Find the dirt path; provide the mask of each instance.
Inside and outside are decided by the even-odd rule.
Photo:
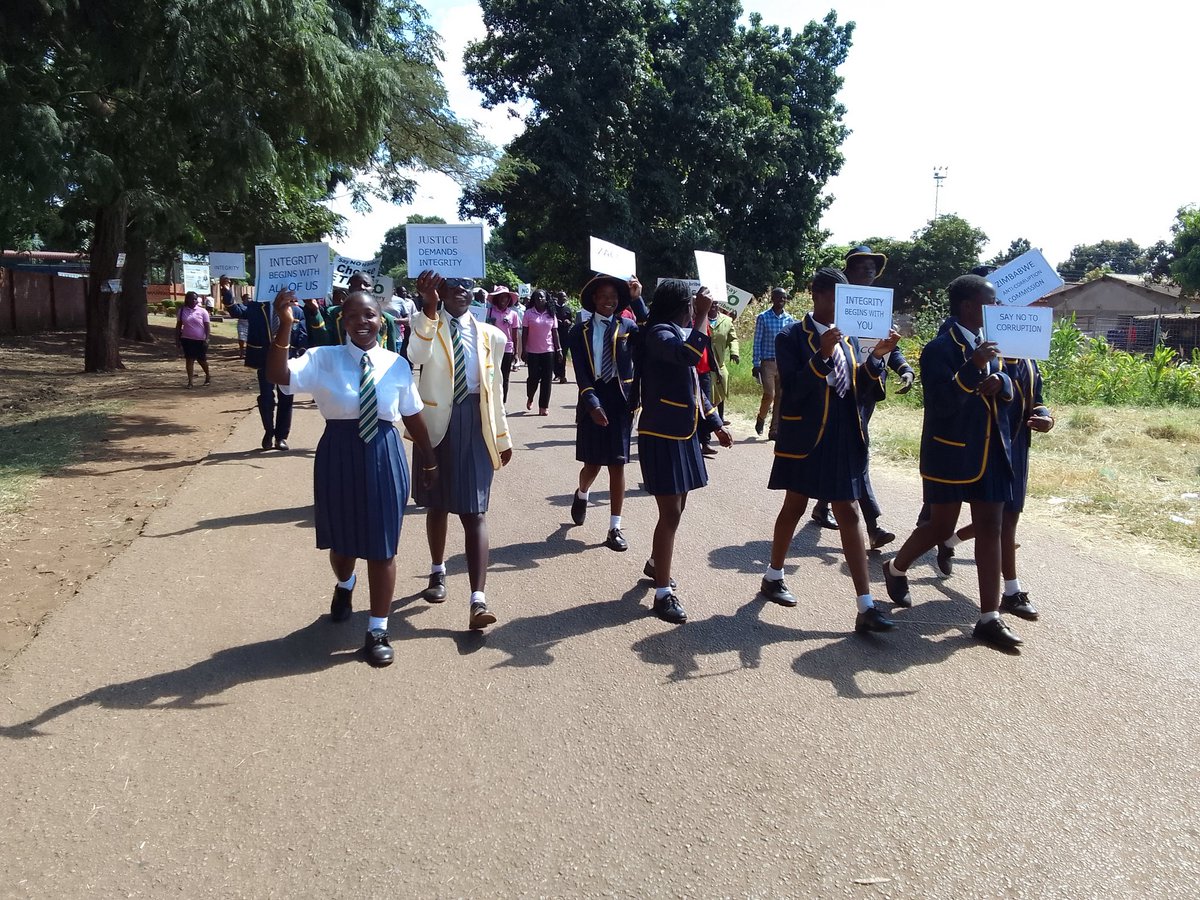
[[[0,347],[0,427],[17,430],[21,443],[38,441],[48,428],[79,429],[80,439],[76,455],[61,470],[38,480],[26,507],[0,519],[0,565],[3,587],[0,591],[0,667],[5,666],[36,634],[43,619],[77,593],[83,583],[110,562],[140,533],[150,513],[166,504],[190,471],[226,438],[254,403],[254,377],[238,360],[235,340],[215,336],[210,357],[214,380],[210,387],[187,390],[182,361],[175,356],[171,327],[155,324],[156,345],[124,345],[125,372],[89,376],[81,373],[82,333],[61,333],[6,340]],[[52,420],[30,421],[31,412]]]

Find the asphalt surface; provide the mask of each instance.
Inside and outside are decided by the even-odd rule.
[[[0,677],[0,897],[750,896],[889,897],[1200,897],[1196,581],[1146,572],[1108,547],[1082,545],[1061,529],[1030,525],[1022,532],[1022,574],[1044,616],[1017,626],[1027,645],[1013,657],[973,642],[975,580],[968,547],[948,581],[923,562],[912,568],[914,609],[896,611],[902,627],[890,636],[855,636],[853,596],[834,533],[803,528],[787,569],[801,606],[790,611],[755,599],[779,496],[765,490],[771,445],[745,440],[710,464],[711,486],[691,496],[678,541],[676,573],[691,622],[674,628],[648,615],[652,589],[640,576],[655,516],[652,499],[636,490],[626,502],[627,554],[603,548],[608,513],[603,475],[585,526],[568,527],[574,480],[572,386],[557,387],[550,418],[512,414],[515,461],[497,476],[489,518],[493,547],[487,598],[500,621],[484,636],[466,632],[468,593],[460,529],[451,526],[448,603],[433,607],[417,598],[429,566],[421,511],[409,508],[401,541],[391,669],[374,670],[362,661],[365,579],[349,624],[326,621],[333,580],[311,532],[311,465],[321,419],[299,406],[290,454],[259,453],[256,414],[202,462],[123,555],[92,579]],[[914,521],[920,493],[916,477],[876,476],[893,530]],[[514,382],[510,406],[523,407],[523,385]]]

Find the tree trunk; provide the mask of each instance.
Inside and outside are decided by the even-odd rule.
[[[134,222],[126,228],[125,249],[126,253],[125,266],[123,270],[120,301],[120,334],[122,338],[143,343],[153,343],[153,338],[148,327],[146,276],[148,268],[148,240]]]
[[[86,306],[85,372],[111,371],[124,368],[120,356],[118,332],[118,294],[107,290],[109,281],[113,279],[116,271],[117,254],[124,239],[128,205],[126,198],[122,196],[114,201],[97,209],[90,255],[90,273]]]

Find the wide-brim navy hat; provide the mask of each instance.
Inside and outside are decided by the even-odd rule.
[[[632,297],[627,281],[608,275],[595,275],[584,287],[581,292],[580,299],[582,308],[589,312],[595,313],[594,295],[596,290],[603,284],[611,284],[616,288],[618,299],[618,311],[622,310],[630,305]]]
[[[858,245],[850,249],[845,256],[845,268],[848,268],[852,259],[865,257],[873,259],[876,263],[876,277],[882,275],[887,263],[887,256],[881,253],[876,253],[867,245]]]

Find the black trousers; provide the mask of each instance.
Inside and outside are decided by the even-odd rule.
[[[713,430],[706,418],[702,414],[698,424],[698,434],[701,444],[710,444],[713,434]],[[698,374],[698,378],[701,390],[710,405],[712,404],[712,372],[707,372]]]
[[[505,352],[503,356],[501,365],[503,385],[503,400],[507,402],[507,397],[509,385],[510,375],[515,355],[513,352]]]
[[[527,400],[532,401],[536,392],[539,396],[538,405],[539,409],[548,409],[550,402],[554,363],[556,354],[552,352],[530,353],[526,354],[527,372]]]
[[[265,434],[275,439],[286,439],[290,433],[294,398],[289,394],[284,393],[266,379],[265,368],[257,370],[259,393],[257,403]]]
[[[561,381],[566,381],[566,363],[568,350],[564,345],[563,356],[554,356],[553,368],[554,378]]]

